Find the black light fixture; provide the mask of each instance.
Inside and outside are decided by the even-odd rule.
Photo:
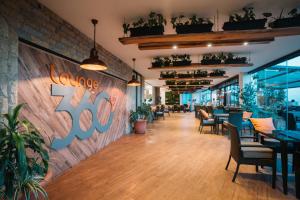
[[[130,86],[136,86],[134,87],[139,86],[142,84],[137,80],[137,79],[135,75],[132,75],[132,79],[129,81],[127,85]],[[137,59],[133,58],[132,61],[133,59],[133,67],[135,71],[135,60]]]
[[[89,70],[100,70],[102,71],[107,69],[107,65],[101,60],[99,60],[98,55],[98,53],[96,49],[96,42],[95,38],[96,32],[96,25],[98,22],[98,20],[94,19],[91,20],[91,21],[94,26],[94,46],[91,50],[90,53],[90,57],[82,61],[82,63],[80,65],[81,68]]]

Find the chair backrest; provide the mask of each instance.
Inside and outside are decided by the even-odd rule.
[[[241,147],[240,136],[237,127],[230,123],[226,122],[224,122],[224,126],[226,127],[230,134],[231,145],[230,150],[230,154],[236,161],[239,160],[239,159],[241,155]]]
[[[208,114],[205,110],[201,109],[200,110],[200,116],[204,119],[208,119],[209,118]]]
[[[240,132],[242,130],[243,114],[242,112],[231,112],[229,113],[228,122],[236,127],[237,127],[238,132]]]

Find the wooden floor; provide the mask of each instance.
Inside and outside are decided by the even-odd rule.
[[[285,196],[282,192],[280,175],[278,176],[277,187],[274,191],[271,187],[271,177],[260,169],[259,173],[255,173],[255,166],[241,166],[239,174],[235,184],[231,181],[236,164],[232,162],[228,171],[224,170],[227,161],[229,150],[229,141],[225,136],[221,136],[209,134],[209,129],[206,130],[206,134],[200,134],[197,130],[199,121],[195,119],[193,113],[180,114],[173,114],[150,125],[147,134],[125,136],[88,159],[84,161],[50,183],[47,188],[50,200],[69,200],[92,200],[96,199],[107,200],[175,200],[254,199],[294,199],[293,182],[289,183],[289,195]]]

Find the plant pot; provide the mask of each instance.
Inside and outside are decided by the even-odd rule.
[[[165,67],[170,66],[171,62],[164,62],[163,66],[167,66]]]
[[[179,34],[197,33],[211,32],[212,30],[212,28],[213,24],[196,24],[192,25],[180,25],[176,26],[176,33]]]
[[[128,29],[130,30],[130,36],[133,37],[141,36],[152,35],[163,35],[164,31],[164,26],[156,26],[152,27],[144,27],[132,28]]]
[[[221,64],[221,60],[201,60],[201,64],[204,65],[214,65]]]
[[[192,74],[178,74],[178,78],[191,78],[192,76]]]
[[[183,60],[185,61],[173,61],[173,66],[186,66],[191,65],[191,61],[187,61]]]
[[[207,77],[207,73],[206,75],[198,74],[194,74],[195,79],[196,78]]]
[[[147,122],[146,120],[137,120],[134,124],[134,129],[136,134],[144,134],[146,132],[146,128]]]
[[[286,18],[278,19],[268,24],[272,28],[276,28],[293,27],[300,26],[300,17],[288,17],[290,18]]]
[[[265,24],[267,20],[268,19],[258,19],[256,20],[252,20],[237,22],[225,22],[223,26],[223,30],[227,31],[230,30],[244,30],[259,29],[263,29],[265,28]]]
[[[157,62],[152,62],[152,67],[155,67],[153,68],[158,67],[162,67],[162,64]]]
[[[240,59],[227,59],[223,62],[226,64],[246,64],[247,59],[246,58],[242,58]]]

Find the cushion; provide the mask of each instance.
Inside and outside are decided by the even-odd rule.
[[[262,144],[258,142],[248,141],[241,141],[241,145],[258,145],[262,146]]]
[[[241,147],[241,150],[243,154],[244,159],[245,158],[272,158],[273,150],[271,148],[265,147],[264,148],[258,147]]]
[[[272,133],[273,129],[274,131],[275,129],[273,122],[273,119],[271,118],[250,118],[250,120],[253,125],[255,130],[259,132],[267,133],[268,134]]]
[[[205,119],[207,120],[203,120],[203,124],[214,124],[214,122],[215,124],[214,119]]]
[[[245,120],[251,118],[252,114],[252,112],[250,112],[244,111],[243,114],[243,119]]]
[[[200,113],[201,112],[204,119],[208,119],[209,118],[209,114],[205,111],[206,110],[200,109]]]

